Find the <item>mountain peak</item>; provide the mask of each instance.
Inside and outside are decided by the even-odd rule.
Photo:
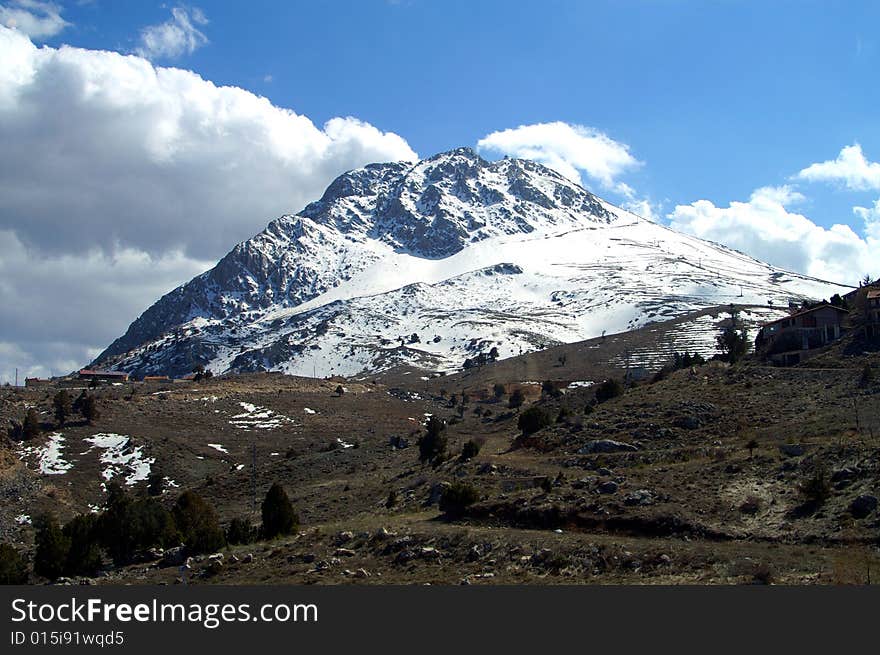
[[[235,247],[213,268],[158,300],[93,363],[136,373],[186,374],[198,363],[217,372],[272,369],[304,374],[352,374],[402,362],[449,370],[490,343],[507,356],[560,342],[569,342],[728,302],[731,297],[786,307],[790,298],[832,295],[837,289],[788,274],[719,246],[681,235],[616,209],[544,165],[520,158],[487,162],[474,150],[463,146],[420,161],[373,164],[339,175],[320,198],[296,214],[273,220],[263,232]],[[419,342],[399,345],[401,335],[421,334]]]

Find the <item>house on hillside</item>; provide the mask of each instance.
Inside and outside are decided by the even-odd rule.
[[[827,303],[823,303],[809,309],[797,312],[787,317],[765,324],[758,333],[755,343],[756,354],[781,365],[790,365],[799,363],[809,356],[806,352],[825,345],[839,339],[845,328],[845,323],[849,313],[846,309]]]
[[[129,374],[124,372],[86,369],[81,369],[78,374],[78,379],[105,383],[112,382],[127,382],[129,379]]]

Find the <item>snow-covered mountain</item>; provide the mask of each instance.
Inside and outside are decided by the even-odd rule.
[[[413,163],[374,164],[343,174],[328,187],[322,198],[295,215],[281,216],[255,237],[234,247],[215,267],[159,299],[92,363],[136,374],[184,374],[200,363],[217,372],[269,369],[304,375],[353,374],[378,371],[404,363],[432,370],[458,369],[466,358],[496,347],[501,357],[632,328],[707,307],[734,302],[785,309],[791,299],[826,298],[844,287],[778,269],[731,249],[676,232],[611,205],[539,163],[515,159],[488,162],[466,147]]]

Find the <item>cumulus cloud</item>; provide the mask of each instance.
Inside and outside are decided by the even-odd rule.
[[[67,47],[37,47],[20,32],[0,27],[0,235],[0,307],[21,307],[22,311],[5,312],[0,348],[0,377],[16,364],[24,369],[50,365],[55,373],[74,361],[85,364],[89,353],[103,348],[159,296],[211,265],[239,241],[249,238],[277,216],[297,211],[318,197],[337,174],[370,162],[418,159],[404,139],[351,117],[332,119],[319,128],[307,118],[239,88],[219,87],[190,71],[157,67],[141,57]]]
[[[831,182],[843,184],[848,189],[857,191],[880,190],[880,163],[868,161],[858,143],[843,148],[836,159],[813,164],[802,170],[797,174],[797,178],[813,182]]]
[[[541,162],[573,181],[581,182],[581,172],[600,183],[605,188],[624,192],[617,179],[624,173],[641,165],[631,154],[628,146],[614,140],[594,128],[560,122],[526,125],[494,132],[479,140],[478,149]]]
[[[790,206],[804,200],[804,196],[789,186],[760,188],[753,192],[748,202],[733,201],[725,208],[717,206],[709,200],[699,200],[688,205],[678,205],[668,216],[671,228],[733,247],[759,259],[780,267],[831,281],[856,284],[861,276],[877,265],[874,260],[880,243],[877,225],[869,216],[870,210],[865,209],[865,237],[858,236],[849,226],[837,224],[828,229],[821,227],[805,216],[789,210]]]
[[[192,53],[209,42],[207,37],[195,25],[204,26],[209,22],[202,10],[195,8],[191,10],[181,7],[171,8],[171,18],[164,23],[148,26],[141,30],[140,45],[136,50],[137,54],[148,59],[167,58],[175,58]]]
[[[62,10],[56,3],[39,0],[14,0],[0,5],[0,25],[15,29],[32,38],[43,39],[55,36],[70,24],[61,17]]]

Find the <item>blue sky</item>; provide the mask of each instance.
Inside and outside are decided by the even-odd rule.
[[[350,115],[401,135],[423,156],[461,145],[472,145],[492,130],[557,120],[594,127],[628,145],[644,166],[632,175],[630,184],[665,206],[707,197],[719,205],[747,197],[755,187],[780,183],[811,163],[833,158],[843,146],[858,142],[866,152],[880,158],[880,129],[876,112],[880,99],[875,73],[880,65],[876,27],[880,22],[880,3],[795,1],[749,2],[694,2],[663,0],[589,2],[399,1],[365,0],[357,2],[232,2],[199,2],[209,21],[201,30],[211,42],[184,57],[158,57],[157,63],[187,67],[215,83],[241,86],[321,123],[334,116]],[[68,7],[63,15],[74,25],[46,42],[125,51],[136,48],[140,28],[167,20],[168,8],[158,4],[100,1]],[[810,217],[821,225],[852,221],[853,196],[817,188],[809,194]]]
[[[0,304],[26,308],[0,327],[0,382],[17,362],[36,375],[65,372],[89,360],[158,297],[211,266],[238,241],[249,238],[280,213],[295,212],[319,194],[336,175],[369,162],[422,157],[463,145],[476,146],[485,157],[520,156],[542,160],[606,199],[682,231],[729,245],[783,268],[851,284],[880,272],[880,128],[877,121],[880,2],[651,0],[506,2],[447,0],[161,3],[100,0],[0,0],[0,260]],[[38,318],[61,307],[61,317],[51,324]]]

